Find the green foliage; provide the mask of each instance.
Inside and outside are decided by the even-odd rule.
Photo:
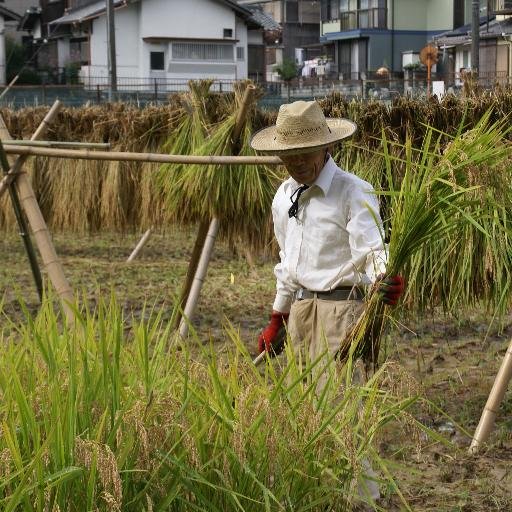
[[[298,69],[297,65],[294,60],[284,58],[282,63],[274,67],[274,71],[277,72],[280,77],[283,81],[288,82],[297,77],[298,73]]]
[[[169,324],[162,321],[162,313],[145,309],[142,322],[124,318],[113,298],[108,305],[100,301],[96,309],[83,308],[74,325],[62,328],[49,300],[44,303],[40,314],[3,339],[3,353],[0,362],[0,508],[5,511],[56,510],[177,510],[305,511],[350,510],[356,501],[354,484],[365,478],[364,458],[383,471],[385,483],[393,490],[397,489],[384,463],[371,448],[382,427],[401,418],[416,398],[395,396],[397,386],[389,386],[389,369],[382,369],[363,387],[349,385],[340,399],[339,390],[348,376],[334,373],[332,359],[327,358],[301,365],[290,355],[290,361],[277,372],[269,361],[263,374],[254,367],[237,333],[228,325],[224,334],[234,347],[221,355],[206,346],[200,358],[193,360],[186,346],[172,339]],[[330,377],[321,396],[316,396],[317,370],[325,366]]]

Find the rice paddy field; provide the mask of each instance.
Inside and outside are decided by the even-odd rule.
[[[477,456],[467,455],[467,448],[512,333],[508,318],[500,333],[495,328],[488,332],[489,317],[477,309],[457,319],[435,314],[415,317],[386,335],[387,359],[394,363],[390,370],[391,379],[398,379],[405,370],[415,381],[416,393],[432,403],[417,402],[410,411],[444,441],[418,431],[413,434],[404,423],[392,423],[379,435],[376,448],[389,464],[389,468],[411,509],[421,511],[503,511],[512,509],[510,490],[512,483],[512,432],[510,395],[504,402],[488,446]],[[126,332],[129,339],[131,318],[149,318],[152,306],[162,311],[162,318],[167,321],[172,315],[173,298],[185,273],[195,234],[191,231],[178,230],[155,234],[135,262],[128,264],[124,262],[139,238],[136,234],[123,236],[106,234],[90,237],[55,236],[55,242],[70,281],[92,304],[114,292],[127,321]],[[244,259],[234,255],[226,244],[218,244],[194,323],[198,337],[188,342],[191,354],[199,359],[206,346],[221,362],[236,345],[228,331],[236,330],[250,354],[254,357],[258,330],[266,321],[274,290],[271,261],[260,261],[251,269]],[[21,241],[13,234],[0,243],[0,252],[3,263],[0,273],[0,283],[5,292],[3,326],[24,322],[18,300],[22,300],[33,315],[39,305]],[[391,487],[383,486],[384,501],[381,505],[384,510],[407,510]],[[331,502],[333,510],[345,510],[344,506]],[[35,339],[23,339],[22,343],[35,343]]]
[[[166,165],[34,159],[27,166],[36,195],[77,300],[73,307],[74,322],[66,322],[46,273],[44,302],[39,302],[7,195],[0,203],[0,288],[1,292],[0,421],[0,509],[7,511],[200,511],[350,511],[367,510],[512,511],[512,433],[510,393],[504,398],[490,439],[477,454],[468,455],[469,444],[511,336],[512,266],[511,91],[499,89],[461,99],[448,96],[442,102],[401,99],[391,105],[347,103],[336,94],[321,101],[325,114],[354,118],[360,129],[354,140],[332,150],[338,162],[373,184],[380,201],[389,272],[405,275],[408,288],[398,308],[386,308],[375,293],[351,335],[341,346],[342,365],[326,356],[314,361],[296,359],[288,345],[282,355],[256,368],[253,364],[258,333],[268,320],[275,289],[273,269],[277,256],[269,213],[273,193],[285,174],[282,168]],[[63,109],[49,135],[50,139],[111,142],[113,149],[206,155],[251,154],[247,144],[253,131],[274,121],[276,114],[253,110],[234,141],[245,83],[232,96],[209,95],[210,82],[192,83],[190,92],[171,99],[168,107],[152,107],[139,111],[119,104],[106,108]],[[215,217],[220,219],[220,232],[189,335],[182,340],[175,331],[181,291],[199,224]],[[13,137],[27,137],[41,121],[44,109],[1,112]],[[363,384],[352,379],[353,365],[359,356],[375,364]],[[134,263],[125,261],[145,230],[152,225],[154,232]],[[378,479],[382,497],[376,504],[368,497],[368,479]],[[325,375],[328,383],[318,392],[319,375]]]

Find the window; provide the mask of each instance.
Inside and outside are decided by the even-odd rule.
[[[231,29],[224,28],[223,31],[223,37],[226,38],[232,38],[233,36],[233,30]]]
[[[151,51],[150,54],[150,69],[153,70],[163,71],[165,68],[165,55],[163,51]]]
[[[239,45],[236,49],[237,60],[239,61],[243,61],[244,59],[244,47],[240,46]]]
[[[177,42],[172,44],[172,60],[189,60],[212,61],[226,61],[233,62],[234,60],[233,46],[231,44],[201,43],[189,43]]]

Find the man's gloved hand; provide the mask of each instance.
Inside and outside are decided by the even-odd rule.
[[[378,279],[378,290],[380,294],[381,292],[383,302],[388,305],[395,306],[398,302],[400,297],[403,293],[405,288],[405,282],[402,276],[398,275],[390,276],[381,275]]]
[[[258,353],[267,351],[271,357],[277,355],[282,352],[286,338],[286,333],[285,326],[290,314],[273,311],[271,315],[270,321],[260,334],[258,340]]]

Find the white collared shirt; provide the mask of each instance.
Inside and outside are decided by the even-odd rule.
[[[300,198],[297,218],[289,218],[288,211],[292,203],[290,198],[300,185],[292,177],[282,183],[275,195],[272,206],[275,235],[280,248],[280,263],[276,264],[277,292],[273,309],[284,313],[289,311],[296,291],[301,288],[313,291],[327,291],[341,286],[368,285],[375,281],[376,276],[385,271],[386,257],[378,200],[370,184],[338,167],[330,157],[312,186],[303,192]]]

